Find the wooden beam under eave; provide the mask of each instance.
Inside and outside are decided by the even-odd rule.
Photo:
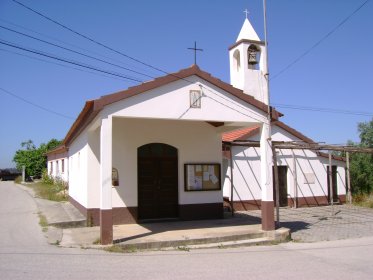
[[[226,123],[223,122],[206,122],[209,124],[215,127],[225,126],[223,125]]]

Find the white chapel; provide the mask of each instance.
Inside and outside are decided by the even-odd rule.
[[[48,153],[48,172],[51,176],[64,178],[69,184],[69,201],[96,225],[100,225],[102,245],[113,242],[113,225],[118,224],[144,222],[163,219],[172,220],[212,219],[223,218],[224,205],[228,203],[235,210],[262,209],[262,230],[274,230],[274,208],[271,153],[268,139],[289,139],[296,141],[313,141],[278,120],[283,115],[267,105],[267,72],[265,44],[261,41],[247,18],[245,20],[237,40],[229,49],[231,84],[223,82],[195,65],[139,85],[86,102],[84,107],[66,135],[62,145]],[[298,152],[280,151],[277,164],[283,168],[282,196],[286,197],[287,205],[327,204],[326,160],[323,154],[311,152]],[[333,162],[335,169],[337,197],[342,203],[345,198],[344,162],[336,157]],[[260,142],[260,147],[241,147],[232,145],[235,141],[244,139]]]

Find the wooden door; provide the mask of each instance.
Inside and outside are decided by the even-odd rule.
[[[332,180],[333,186],[332,184],[333,192],[333,202],[337,202],[339,201],[338,197],[337,186],[337,166],[332,166]],[[327,166],[327,175],[328,199],[328,203],[330,203],[330,181],[329,170],[329,166]]]
[[[169,145],[157,143],[153,143],[142,146],[138,150],[138,219],[155,219],[174,218],[178,217],[178,166],[177,149]]]
[[[281,207],[288,206],[287,184],[287,166],[277,166],[278,170],[279,186],[279,206]],[[274,183],[273,186],[274,200],[276,206],[276,195],[275,184],[275,180],[274,171],[273,174],[273,179]]]

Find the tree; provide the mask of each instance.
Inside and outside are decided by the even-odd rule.
[[[351,181],[352,191],[355,193],[371,193],[373,190],[373,154],[357,153],[352,153],[351,156],[350,172],[351,176]],[[358,130],[360,138],[360,143],[354,145],[361,147],[369,148],[373,148],[373,118],[371,121],[358,123]]]
[[[42,172],[47,166],[47,161],[46,152],[60,145],[62,141],[57,140],[52,138],[47,144],[42,143],[38,148],[35,145],[32,140],[29,140],[21,143],[22,149],[17,150],[14,156],[13,160],[16,164],[17,169],[22,170],[22,166],[25,166],[26,176],[41,176]]]

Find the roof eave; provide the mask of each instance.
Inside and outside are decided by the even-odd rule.
[[[190,67],[182,70],[178,72],[169,74],[127,89],[122,91],[107,95],[94,100],[87,101],[83,109],[69,130],[63,142],[63,143],[67,148],[75,138],[79,135],[104,107],[119,101],[136,95],[159,87],[173,82],[179,80],[183,80],[189,82],[186,78],[194,75],[231,94],[241,100],[251,105],[264,112],[268,112],[268,106],[251,96],[246,94],[241,90],[234,87],[214,77],[210,74],[201,70],[197,65],[193,65]],[[271,107],[271,116],[273,120],[278,120],[278,118],[284,115]]]

